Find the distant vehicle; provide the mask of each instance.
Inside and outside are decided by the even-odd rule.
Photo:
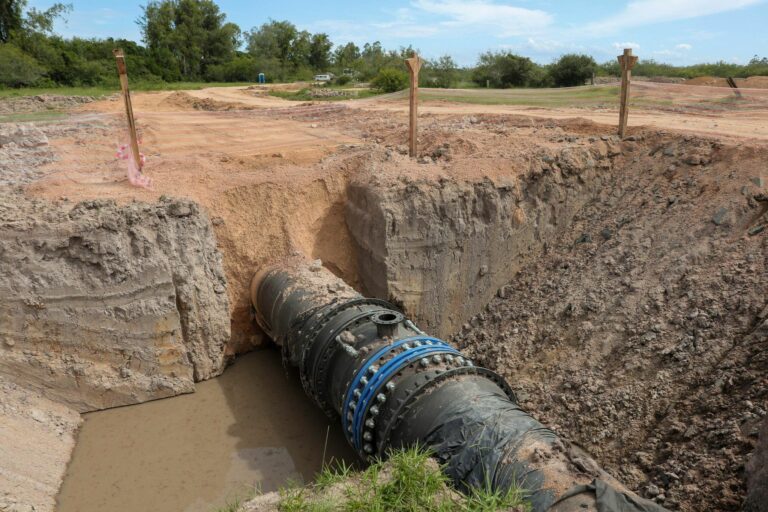
[[[332,74],[319,74],[314,76],[314,81],[321,82],[329,82],[332,80],[333,76]]]

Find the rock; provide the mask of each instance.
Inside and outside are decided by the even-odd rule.
[[[485,276],[488,272],[489,270],[487,265],[482,265],[479,270],[479,275],[481,276]]]
[[[712,218],[712,222],[717,226],[721,226],[729,223],[729,215],[730,213],[728,209],[724,207],[720,207],[715,213]]]
[[[765,181],[763,177],[761,176],[751,177],[750,181],[758,187],[762,188],[765,187]]]
[[[600,233],[603,239],[605,240],[609,240],[611,239],[613,235],[613,231],[609,228],[604,228]]]
[[[659,488],[655,485],[654,484],[650,484],[646,487],[645,492],[647,497],[654,498],[658,496],[659,496],[660,492]]]
[[[748,235],[750,236],[754,236],[758,234],[763,232],[766,228],[765,224],[761,225],[755,226],[748,230]]]
[[[592,241],[591,235],[587,233],[583,233],[580,237],[576,239],[575,243],[578,244],[591,243]]]

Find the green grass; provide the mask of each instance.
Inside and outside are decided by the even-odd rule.
[[[493,105],[511,105],[552,107],[611,105],[618,104],[619,98],[619,88],[615,86],[589,86],[572,88],[542,89],[439,89],[424,88],[420,89],[420,98],[426,100],[441,100],[465,103]]]
[[[489,512],[521,506],[528,510],[524,490],[512,489],[506,492],[491,491],[489,486],[485,489],[473,489],[469,495],[461,495],[450,490],[448,478],[430,460],[429,454],[417,448],[393,452],[387,462],[380,461],[373,464],[361,473],[354,473],[349,466],[342,464],[326,466],[319,475],[314,485],[307,487],[292,485],[281,489],[279,511],[284,512],[375,512],[402,511],[445,512]],[[337,489],[331,489],[335,484],[341,484]]]
[[[40,88],[0,89],[0,98],[31,96],[46,94],[70,96],[92,96],[99,97],[119,93],[121,88],[116,84],[112,86],[78,87],[52,87]],[[210,87],[230,87],[252,85],[251,83],[187,82],[163,83],[147,82],[130,83],[130,90],[135,91],[164,91],[187,90],[197,90]]]
[[[238,511],[243,503],[250,500],[260,493],[258,488],[250,488],[234,497],[227,500],[225,505],[217,509],[216,508],[216,512],[238,512]]]

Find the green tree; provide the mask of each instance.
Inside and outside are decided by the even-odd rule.
[[[599,67],[591,56],[580,54],[568,54],[563,56],[549,67],[549,73],[555,85],[559,87],[564,87],[584,85],[587,80],[592,77]]]
[[[44,70],[35,59],[24,53],[18,48],[11,44],[0,44],[0,85],[11,87],[19,87],[32,85],[39,81],[43,76]]]
[[[330,66],[331,60],[331,52],[333,45],[327,34],[323,33],[313,34],[310,41],[309,58],[309,63],[312,68],[317,71],[324,71]]]
[[[488,85],[497,88],[522,87],[531,84],[536,66],[529,58],[516,55],[509,52],[488,52],[481,55],[478,63],[473,73],[473,80],[482,87]]]
[[[353,43],[350,42],[342,46],[338,46],[333,53],[333,62],[338,72],[343,72],[344,69],[355,69],[359,66],[361,57],[361,52],[359,47]]]
[[[404,89],[408,87],[408,76],[405,70],[393,68],[383,68],[370,83],[372,87],[387,93],[395,92]]]
[[[236,24],[226,22],[226,16],[212,0],[153,0],[143,7],[143,15],[137,22],[141,28],[144,40],[155,62],[157,71],[167,80],[185,79],[196,80],[205,76],[208,67],[231,60],[239,43],[240,31]]]
[[[452,87],[456,84],[458,77],[458,67],[450,55],[445,55],[435,60],[427,61],[426,65],[420,76],[420,82],[425,86],[429,87],[448,88]]]
[[[287,21],[279,21],[271,20],[257,29],[253,29],[246,35],[248,52],[257,58],[276,59],[283,63],[287,63],[289,60],[294,41],[297,37],[299,32],[293,24]]]
[[[23,10],[26,5],[26,0],[0,0],[0,42],[5,43],[9,41],[12,32],[21,29],[23,18]]]

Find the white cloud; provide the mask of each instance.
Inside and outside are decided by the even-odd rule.
[[[640,45],[639,43],[631,42],[614,42],[612,45],[615,50],[622,50],[628,48],[630,48],[634,50],[640,49]]]
[[[679,50],[688,51],[692,49],[693,48],[691,44],[684,43],[680,43],[675,46],[675,48]]]
[[[483,28],[494,27],[496,36],[504,37],[534,34],[551,25],[553,19],[552,15],[543,10],[531,9],[496,3],[490,0],[416,0],[411,3],[414,8],[430,14],[441,16],[448,19],[440,24],[444,26],[457,27]]]
[[[730,0],[726,2],[722,0],[633,0],[628,3],[622,12],[598,21],[588,25],[585,30],[597,34],[613,33],[625,28],[688,19],[725,12],[763,3],[766,0]]]

